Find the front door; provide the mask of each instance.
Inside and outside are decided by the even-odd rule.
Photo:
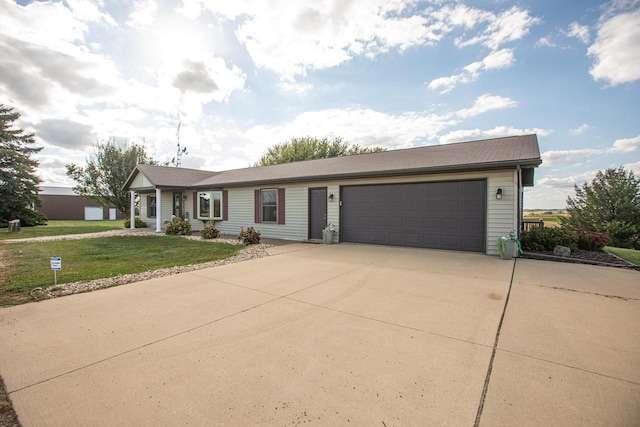
[[[327,187],[321,188],[310,188],[309,191],[309,239],[320,240],[322,239],[322,231],[327,224]]]
[[[178,217],[182,218],[183,216],[183,196],[181,192],[174,192],[173,195],[173,216]]]

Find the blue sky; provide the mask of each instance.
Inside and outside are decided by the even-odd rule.
[[[106,141],[109,137],[142,143],[157,160],[169,161],[176,152],[176,128],[181,121],[180,142],[189,149],[182,167],[223,170],[250,166],[271,146],[300,136],[339,137],[355,144],[396,149],[530,133],[538,134],[543,163],[537,170],[535,186],[525,193],[525,208],[563,208],[575,185],[591,180],[598,170],[623,166],[640,174],[640,1],[468,1],[337,0],[131,1],[72,0],[43,2],[0,0],[0,102],[16,108],[23,116],[19,125],[34,132],[44,149],[38,156],[44,185],[74,185],[65,175],[65,163],[84,163],[96,141]]]

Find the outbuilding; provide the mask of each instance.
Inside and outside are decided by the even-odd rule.
[[[264,237],[303,241],[321,240],[324,227],[331,223],[336,230],[336,241],[456,250],[498,254],[497,241],[499,237],[521,229],[523,187],[533,186],[534,169],[541,164],[537,136],[533,134],[347,156],[217,172],[138,164],[123,187],[131,193],[132,213],[136,195],[140,196],[140,217],[155,225],[156,231],[162,231],[164,220],[175,216],[189,219],[194,230],[200,230],[206,221],[215,221],[215,225],[222,233],[237,234],[242,227],[254,226]]]

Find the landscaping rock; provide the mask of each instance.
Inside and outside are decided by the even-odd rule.
[[[570,257],[571,255],[571,249],[568,247],[560,245],[558,245],[554,247],[553,254],[556,256],[566,257]]]

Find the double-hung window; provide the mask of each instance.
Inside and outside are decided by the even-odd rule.
[[[261,222],[277,222],[278,218],[277,215],[277,211],[278,193],[277,189],[262,189],[261,192]]]
[[[197,205],[198,219],[208,220],[210,219],[219,220],[223,220],[222,191],[210,191],[208,192],[198,192],[198,199]]]

